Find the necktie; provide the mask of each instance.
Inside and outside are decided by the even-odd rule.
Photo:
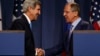
[[[30,29],[32,29],[32,23],[30,23]]]
[[[69,34],[68,38],[70,39],[72,32],[72,27],[74,26],[70,24],[69,27]]]
[[[67,44],[67,50],[69,53],[70,49],[69,51],[70,45],[71,38],[72,30],[73,26],[71,25],[72,24],[68,25],[68,38],[66,46]]]

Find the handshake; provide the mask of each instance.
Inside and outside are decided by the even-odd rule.
[[[44,56],[45,55],[45,51],[44,50],[40,48],[37,48],[35,49],[36,53],[35,55],[38,56]]]

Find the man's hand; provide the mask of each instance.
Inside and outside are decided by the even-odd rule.
[[[40,56],[44,56],[45,52],[44,50],[40,48],[36,48],[36,52],[37,54],[35,55]]]

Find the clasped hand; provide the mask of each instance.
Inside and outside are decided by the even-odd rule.
[[[36,48],[36,56],[44,56],[45,51],[44,50],[40,48]]]

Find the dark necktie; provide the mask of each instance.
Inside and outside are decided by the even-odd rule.
[[[32,23],[28,24],[30,25],[30,29],[32,29]]]
[[[69,33],[68,38],[70,39],[72,32],[72,27],[74,26],[70,24],[69,29]]]
[[[72,31],[72,27],[74,27],[70,24],[69,26],[68,24],[68,34],[67,45],[66,43],[67,47],[67,51],[69,52],[70,43]]]

